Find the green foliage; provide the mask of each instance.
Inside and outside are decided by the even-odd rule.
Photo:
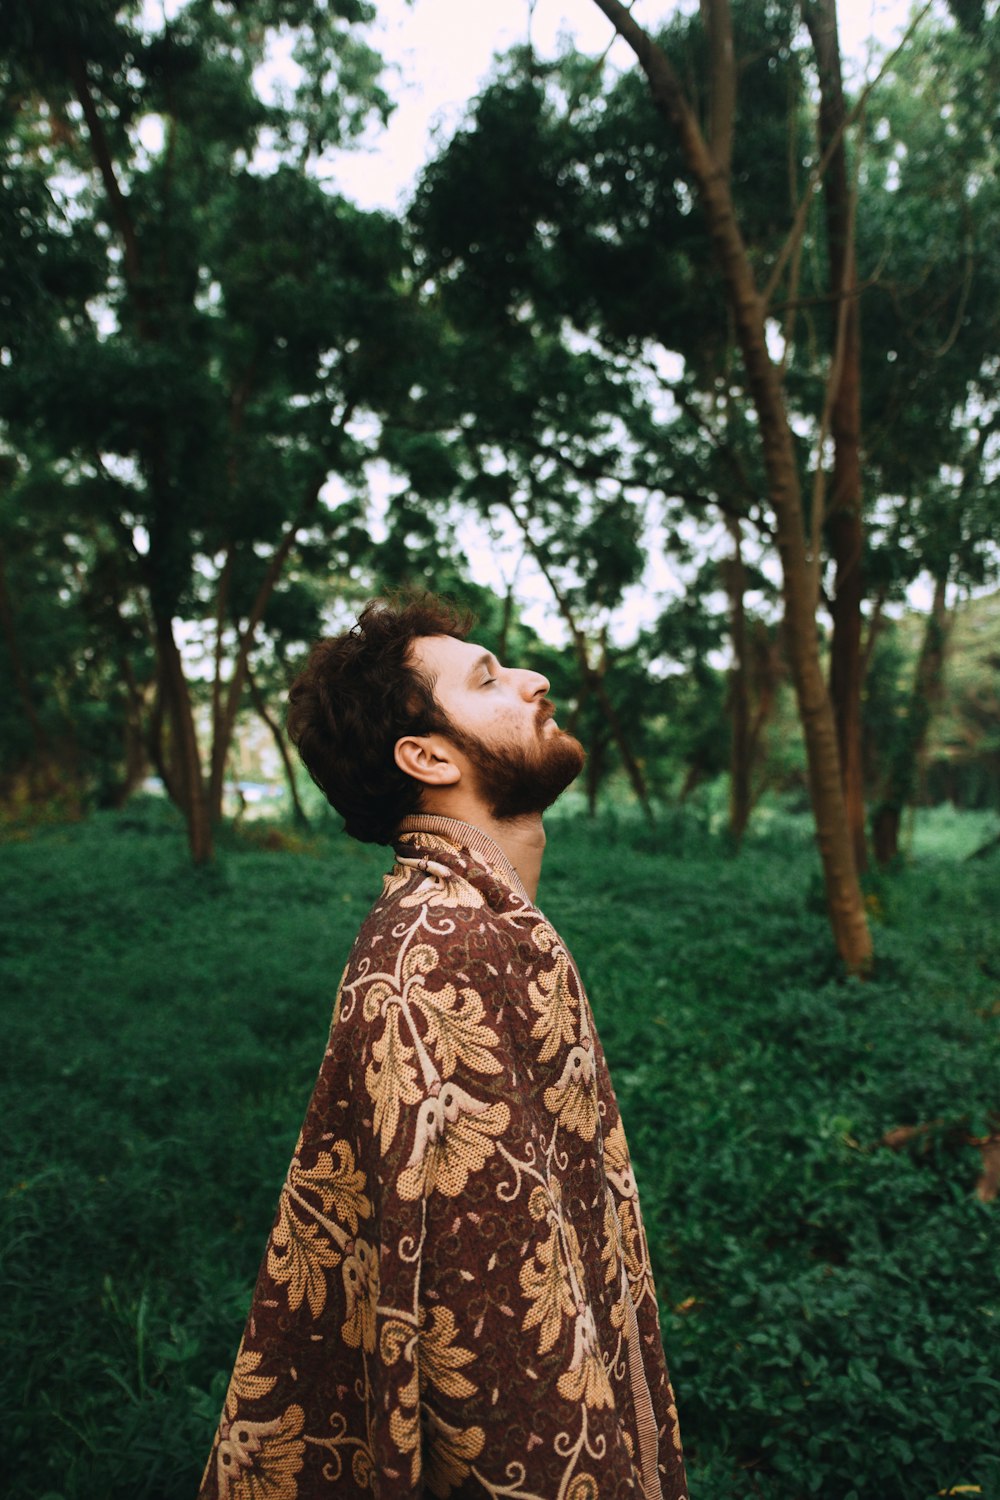
[[[756,839],[745,860],[723,866],[704,846],[672,868],[679,832],[672,826],[640,854],[620,827],[612,857],[628,864],[612,934],[604,897],[580,884],[587,857],[580,843],[553,837],[546,874],[545,907],[569,940],[591,987],[634,1155],[664,1303],[664,1333],[698,1500],[719,1496],[929,1497],[952,1483],[978,1483],[988,1495],[1000,1479],[1000,1449],[990,1414],[1000,1383],[996,1351],[998,1212],[972,1196],[980,1154],[958,1141],[995,1111],[1000,1083],[996,933],[990,917],[994,873],[946,866],[912,870],[883,892],[876,980],[846,984],[829,973],[820,909],[808,916],[803,900],[808,864],[786,817]],[[877,1145],[887,1129],[937,1119],[940,1127],[899,1154]],[[606,866],[608,829],[594,833],[589,857]]]
[[[598,645],[653,536],[665,535],[670,567],[689,595],[664,623],[676,628],[700,622],[713,645],[731,645],[728,621],[711,615],[719,514],[742,523],[749,561],[767,558],[775,539],[756,421],[712,250],[676,137],[655,109],[640,69],[615,74],[569,51],[552,64],[515,48],[422,177],[410,215],[419,265],[454,334],[436,395],[459,434],[457,463],[469,473],[464,493],[486,512],[508,509],[560,594],[560,609]],[[996,84],[997,18],[970,23],[966,8],[962,32],[928,19],[847,131],[861,290],[865,585],[872,598],[899,602],[919,575],[979,588],[996,576],[1000,530],[994,485],[998,284],[996,130],[989,106]],[[737,214],[759,286],[767,284],[818,159],[809,77],[815,65],[798,5],[732,6],[737,85],[732,184]],[[772,294],[771,314],[786,343],[780,370],[801,464],[807,526],[818,428],[837,337],[821,196],[810,184],[803,239]],[[703,10],[675,16],[659,38],[704,127],[710,120],[711,88]],[[884,779],[879,728],[894,716],[874,685],[868,746],[872,785]],[[702,721],[717,713],[716,681],[703,670]],[[710,774],[726,753],[717,720],[703,768]],[[799,738],[793,734],[790,755],[772,738],[789,774],[799,774]],[[839,585],[824,564],[821,593],[828,605]],[[635,740],[661,739],[660,726],[642,723]],[[761,622],[774,621],[766,589]]]
[[[161,761],[177,760],[198,674],[235,685],[213,722],[215,769],[224,761],[248,653],[271,671],[289,649],[318,633],[320,602],[370,555],[365,464],[377,454],[382,423],[418,373],[425,332],[408,277],[409,260],[400,225],[382,213],[363,213],[316,181],[323,154],[356,138],[371,118],[388,116],[378,58],[363,38],[375,10],[361,0],[291,4],[284,0],[191,0],[158,17],[147,7],[86,1],[2,12],[0,139],[3,345],[0,363],[0,434],[5,478],[0,543],[20,525],[28,540],[12,558],[17,604],[4,611],[3,694],[26,719],[56,683],[87,673],[87,691],[61,694],[59,726],[83,792],[116,780],[126,663],[136,683],[127,703],[133,744],[150,739]],[[280,34],[292,47],[299,77],[278,98],[263,98],[259,70]],[[176,619],[210,646],[185,683],[169,670]],[[52,575],[58,573],[57,632],[33,629],[49,606]],[[183,788],[193,816],[199,767],[167,781]],[[104,768],[87,764],[101,709]],[[12,758],[23,759],[28,725],[14,726]],[[417,493],[429,480],[425,454],[414,457]]]
[[[843,1500],[850,1495],[926,1500],[951,1484],[978,1484],[986,1496],[1000,1484],[1000,1449],[991,1415],[1000,1385],[997,1208],[972,1196],[980,1155],[963,1137],[982,1130],[1000,1095],[1000,949],[992,909],[996,859],[957,866],[944,857],[943,829],[927,825],[936,853],[880,886],[877,979],[846,984],[832,971],[823,914],[807,903],[815,862],[805,821],[769,805],[739,861],[709,836],[698,812],[677,812],[652,831],[620,809],[597,822],[553,816],[541,900],[580,960],[617,1085],[639,1177],[662,1303],[664,1331],[698,1500]],[[195,1490],[278,1192],[320,1057],[338,975],[363,914],[378,890],[385,854],[338,838],[229,835],[214,869],[190,869],[177,816],[161,802],[135,799],[125,811],[0,847],[3,881],[5,1342],[3,1412],[9,1499],[183,1500]],[[892,1126],[940,1121],[899,1152],[877,1144]]]

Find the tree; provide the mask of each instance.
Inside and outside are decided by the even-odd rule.
[[[996,581],[1000,559],[1000,517],[994,480],[1000,444],[996,350],[1000,329],[1000,275],[996,129],[981,101],[993,96],[998,29],[964,10],[959,27],[930,31],[898,58],[867,121],[861,188],[865,211],[859,218],[860,254],[882,269],[864,295],[869,338],[864,369],[868,482],[878,496],[866,565],[876,592],[868,654],[886,600],[901,599],[906,586],[921,578],[933,597],[908,690],[877,746],[869,734],[875,854],[880,865],[896,859],[902,810],[915,798],[933,718],[943,700],[948,643],[961,597]]]
[[[739,225],[729,179],[736,83],[730,12],[727,0],[716,0],[708,7],[713,89],[709,134],[705,133],[666,52],[635,21],[619,0],[594,0],[632,48],[648,80],[655,105],[679,138],[722,273],[750,390],[760,425],[763,461],[767,473],[769,498],[775,514],[778,552],[781,557],[787,646],[807,748],[811,797],[826,884],[828,910],[837,948],[849,971],[862,971],[870,965],[872,950],[843,794],[834,713],[823,674],[815,618],[819,560],[806,527],[794,440],[783,395],[781,371],[768,349],[766,304]]]
[[[592,146],[607,97],[595,101],[581,131],[581,115],[594,96],[594,65],[567,61],[555,85],[556,103],[546,114],[538,64],[528,54],[503,106],[500,86],[487,92],[475,112],[480,142],[464,132],[430,171],[416,209],[423,247],[432,247],[431,273],[445,295],[459,285],[488,330],[492,356],[522,328],[561,337],[570,353],[584,349],[614,387],[616,399],[604,401],[603,433],[615,433],[615,478],[621,495],[634,505],[641,494],[726,504],[744,518],[759,506],[760,489],[745,482],[733,507],[733,450],[719,442],[720,466],[729,469],[725,486],[703,486],[681,462],[692,426],[716,430],[727,422],[725,390],[716,383],[727,366],[728,323],[735,328],[756,410],[760,463],[784,571],[787,641],[810,753],[813,801],[836,941],[850,969],[866,967],[871,945],[844,813],[834,718],[823,675],[815,620],[820,548],[806,529],[799,470],[800,454],[784,408],[781,372],[768,352],[765,308],[737,222],[729,177],[734,142],[735,72],[727,7],[715,7],[714,50],[701,76],[711,79],[706,106],[714,133],[710,147],[664,53],[619,6],[606,8],[654,78],[653,96],[679,128],[680,152],[657,169],[652,140],[638,161],[623,161],[620,181],[611,182],[608,160],[621,161],[613,146],[585,161],[580,134]],[[681,245],[704,241],[704,230],[691,212],[690,184],[696,188],[710,239],[719,251],[724,298],[716,296],[712,279],[686,265],[682,247],[632,231],[632,219],[657,220]],[[639,372],[637,355],[662,333],[664,347],[690,353],[688,381],[673,381],[669,415],[650,393],[650,370]],[[608,465],[581,453],[575,460],[594,488],[608,473]],[[484,163],[476,196],[467,158]],[[493,234],[500,208],[516,198],[517,207]],[[495,185],[505,163],[511,166],[505,193]],[[605,203],[591,192],[596,176],[604,181]],[[568,454],[556,451],[550,455],[565,474]],[[773,208],[773,183],[757,213]],[[560,328],[567,318],[575,328],[575,343]],[[536,445],[547,436],[535,425],[531,431]],[[592,378],[586,410],[599,384]]]
[[[823,181],[829,295],[833,329],[831,366],[821,430],[828,426],[833,445],[832,474],[822,508],[829,551],[836,569],[830,606],[833,623],[830,670],[830,691],[834,710],[844,801],[858,871],[867,868],[862,740],[863,624],[861,605],[864,597],[861,432],[861,352],[860,309],[855,238],[857,199],[848,179],[847,140],[848,110],[844,95],[835,0],[804,0],[803,13],[813,44],[820,89],[817,123],[819,158],[827,160]],[[822,453],[817,455],[816,480],[823,480]],[[819,483],[813,497],[816,508],[822,489]]]
[[[158,31],[146,31],[139,8],[87,2],[7,8],[0,23],[4,60],[3,154],[13,205],[0,224],[15,272],[5,291],[5,356],[0,396],[5,444],[29,478],[46,465],[70,528],[96,537],[119,558],[119,618],[143,622],[156,661],[156,696],[150,717],[154,752],[171,795],[184,810],[194,860],[211,857],[213,825],[220,814],[227,755],[263,623],[284,591],[306,632],[319,624],[311,602],[284,582],[291,557],[305,547],[348,570],[368,543],[361,524],[365,461],[377,450],[380,417],[413,380],[420,343],[420,316],[406,287],[407,256],[398,225],[326,193],[310,173],[327,148],[346,141],[389,104],[377,84],[379,62],[359,33],[374,11],[360,0],[307,4],[192,1]],[[262,100],[254,73],[281,28],[292,28],[300,82],[279,104]],[[209,721],[204,752],[197,722],[202,710]],[[191,648],[198,630],[205,649],[199,661]]]

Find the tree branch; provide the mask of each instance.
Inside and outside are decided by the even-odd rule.
[[[832,135],[817,164],[810,174],[805,190],[797,208],[790,231],[778,255],[762,294],[765,309],[769,306],[789,258],[804,233],[813,196],[842,140],[845,133],[863,113],[867,100],[910,39],[931,8],[933,0],[927,1],[913,19],[895,49],[888,56],[873,79],[864,87],[853,107],[844,117]],[[603,0],[594,0],[604,9]]]
[[[90,89],[84,59],[77,53],[71,53],[68,58],[68,67],[72,83],[85,117],[94,155],[112,210],[113,217],[123,241],[125,278],[143,319],[146,311],[141,285],[141,260],[137,235],[131,216],[127,198],[118,181],[103,124]]]
[[[736,97],[736,72],[731,13],[729,0],[700,0],[702,18],[709,44],[710,94],[710,114],[709,137],[712,152],[720,168],[728,177],[731,172],[731,165]]]
[[[857,196],[856,188],[849,195],[844,257],[834,347],[824,394],[824,401],[816,447],[811,514],[810,539],[811,564],[813,571],[813,585],[818,599],[821,564],[822,532],[825,516],[826,476],[823,452],[840,386],[844,365],[844,356],[850,309],[856,305],[845,294],[853,282],[855,262],[854,242]]]

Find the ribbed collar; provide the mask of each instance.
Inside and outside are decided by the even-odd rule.
[[[405,816],[398,826],[398,834],[426,832],[442,837],[458,847],[467,849],[480,855],[494,872],[498,875],[530,905],[535,906],[514,866],[498,843],[482,830],[461,820],[445,816],[419,813]]]

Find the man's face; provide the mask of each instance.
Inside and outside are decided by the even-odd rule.
[[[581,771],[586,753],[577,740],[557,727],[554,708],[545,696],[550,686],[545,676],[529,670],[504,668],[482,647],[447,636],[418,637],[411,649],[411,658],[433,685],[434,697],[452,726],[446,734],[466,760],[477,793],[495,819],[502,821],[540,812],[549,806]]]

